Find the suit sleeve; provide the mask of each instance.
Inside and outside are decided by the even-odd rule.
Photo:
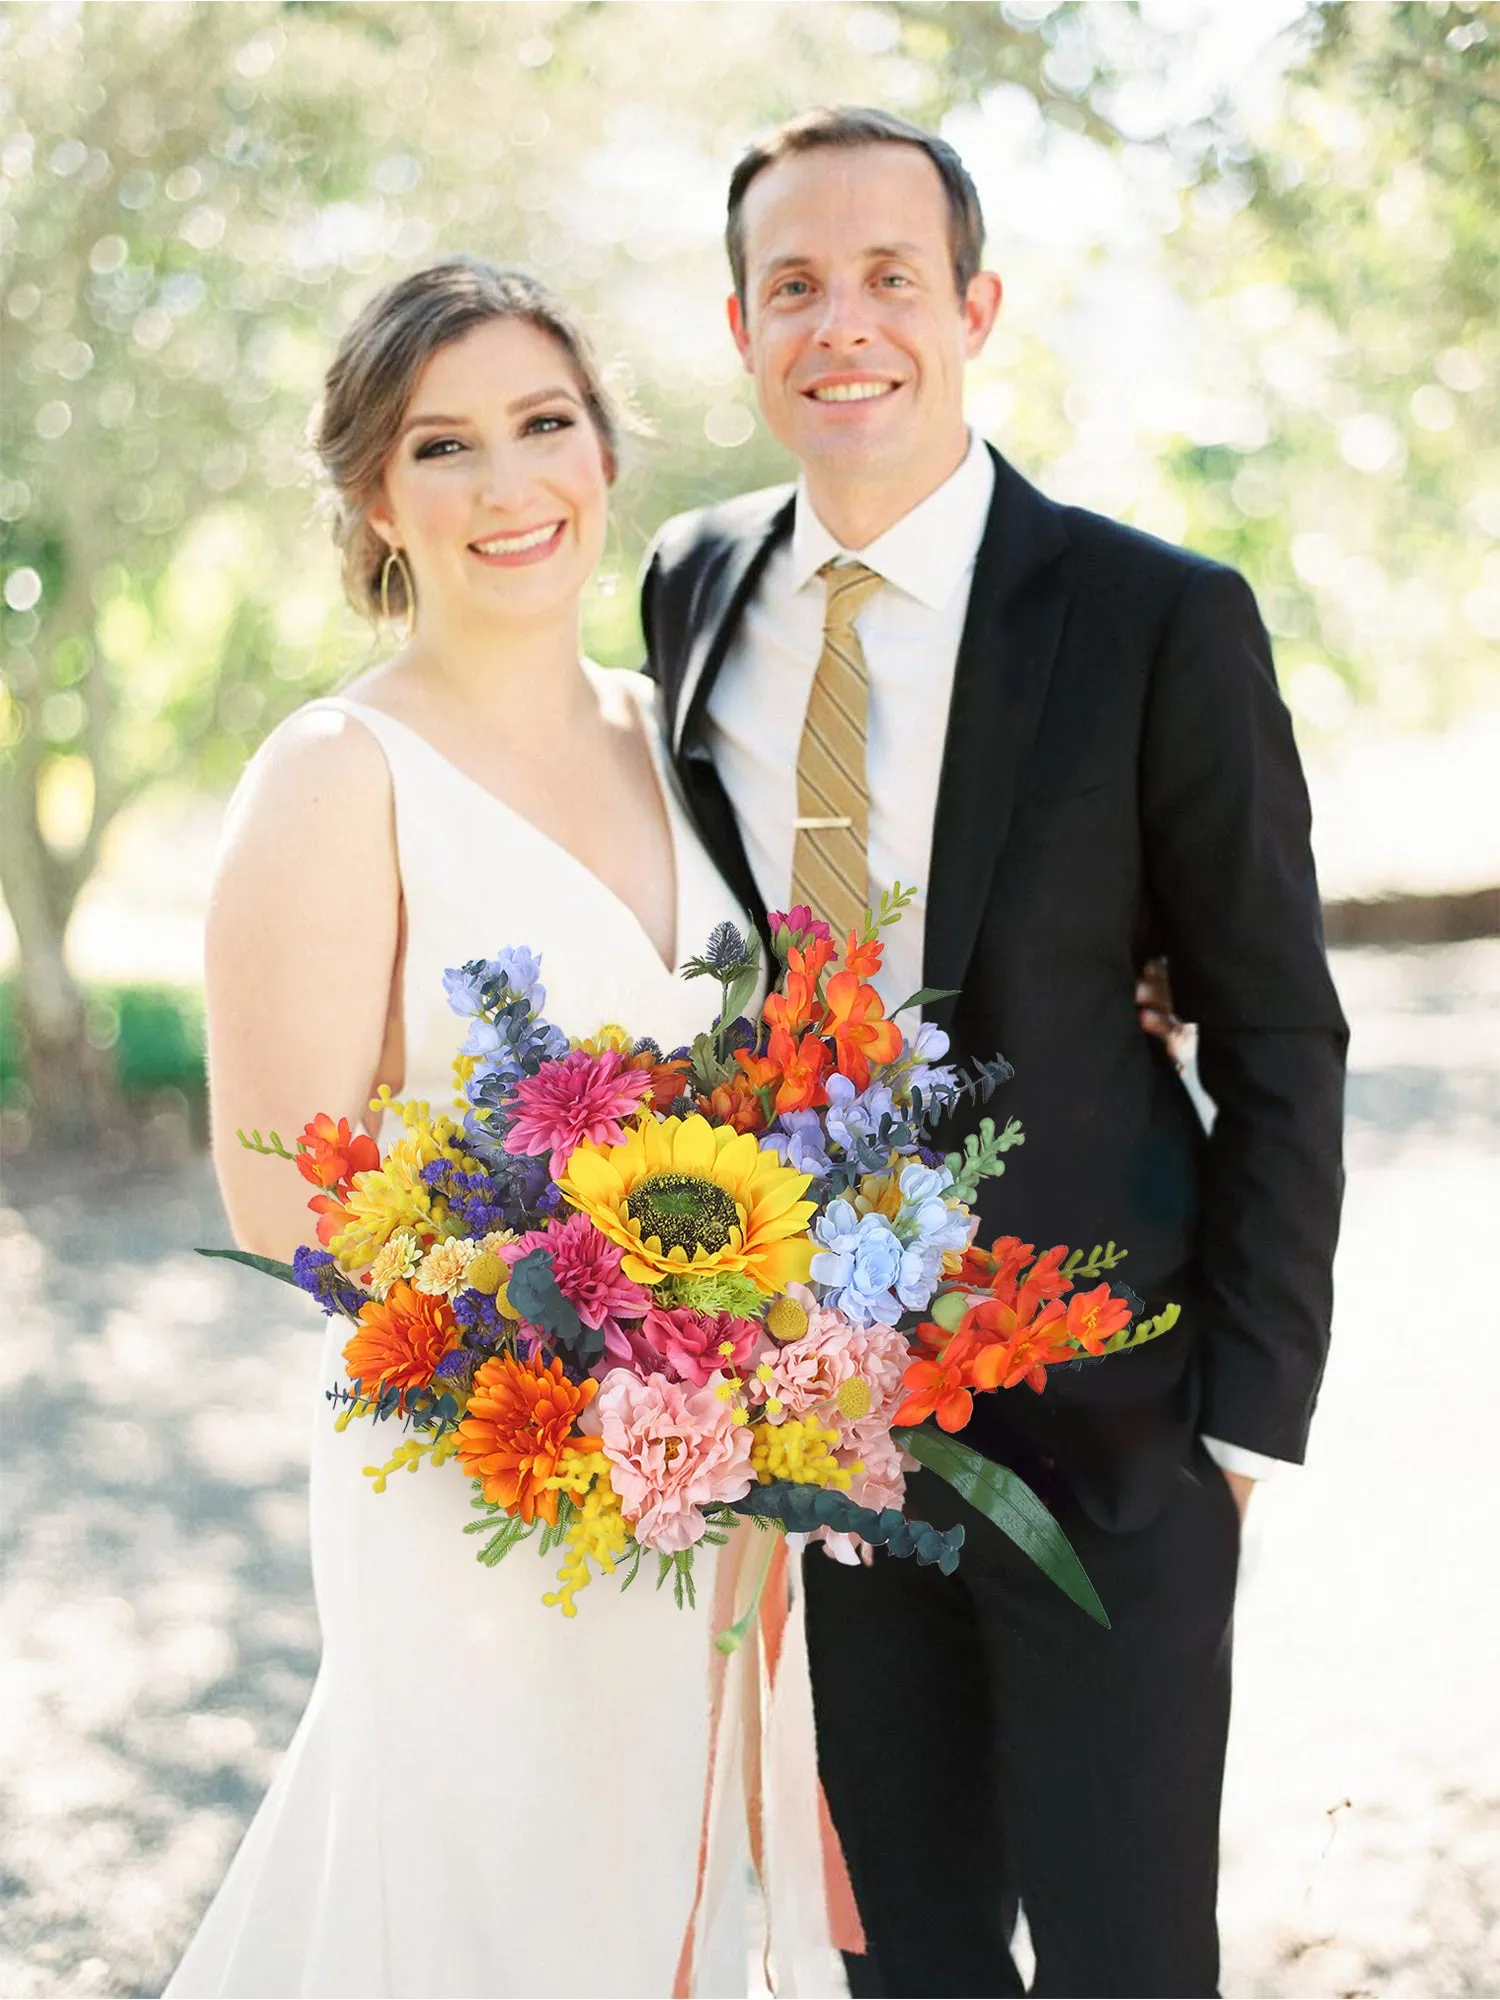
[[[661,687],[663,680],[656,630],[657,599],[660,583],[659,534],[649,546],[641,564],[638,583],[639,611],[646,655],[641,670]]]
[[[1269,643],[1247,584],[1230,570],[1207,567],[1190,572],[1174,607],[1154,669],[1143,743],[1142,804],[1149,891],[1167,944],[1178,1011],[1200,1025],[1199,1068],[1217,1110],[1203,1181],[1197,1246],[1209,1320],[1203,1331],[1201,1430],[1244,1449],[1300,1462],[1329,1344],[1333,1264],[1342,1194],[1342,1109],[1347,1030],[1328,970],[1310,842],[1310,808],[1288,714],[1277,693]]]

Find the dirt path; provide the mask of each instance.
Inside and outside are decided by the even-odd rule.
[[[304,1484],[318,1322],[290,1293],[191,1254],[191,1245],[228,1240],[205,1163],[165,1175],[88,1183],[12,1174],[0,1226],[6,1330],[0,1356],[6,1571],[0,1598],[0,1994],[156,1994],[225,1865],[301,1712],[318,1654],[306,1558]],[[1338,1334],[1310,1466],[1258,1494],[1240,1619],[1236,1711],[1225,1819],[1225,1992],[1237,1995],[1493,1995],[1500,1991],[1500,1702],[1494,1590],[1500,1343],[1487,1253],[1500,1225],[1500,941],[1399,954],[1342,954],[1336,968],[1355,1023],[1350,1193],[1340,1275]]]

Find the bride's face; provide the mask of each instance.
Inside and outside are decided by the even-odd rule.
[[[382,499],[370,509],[370,520],[384,539],[404,553],[414,575],[418,606],[438,624],[470,623],[477,617],[532,624],[570,611],[603,552],[609,481],[603,447],[566,351],[547,333],[523,320],[485,322],[431,356],[417,379],[397,442],[385,467]]]

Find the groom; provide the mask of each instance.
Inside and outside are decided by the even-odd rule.
[[[972,181],[949,145],[886,113],[856,109],[812,112],[750,149],[729,192],[730,324],[768,425],[799,461],[800,481],[670,522],[647,561],[642,606],[677,768],[703,833],[750,908],[813,901],[840,926],[896,880],[924,888],[889,937],[887,1003],[925,984],[958,994],[929,1008],[963,1063],[1003,1051],[1017,1072],[1002,1105],[1027,1131],[1005,1181],[987,1184],[980,1240],[1127,1244],[1125,1275],[1150,1306],[1180,1301],[1178,1328],[1155,1344],[1030,1390],[980,1398],[965,1441],[1020,1472],[1061,1518],[1113,1621],[1099,1630],[944,1484],[923,1472],[909,1482],[912,1511],[969,1530],[956,1575],[884,1559],[850,1570],[811,1554],[804,1576],[822,1773],[870,1944],[849,1966],[855,1993],[990,1996],[1024,1991],[1008,1947],[1020,1904],[1035,1944],[1038,1994],[1205,1995],[1217,1990],[1217,1838],[1240,1515],[1253,1478],[1303,1454],[1326,1349],[1338,1211],[1344,1023],[1326,970],[1302,776],[1254,599],[1238,574],[1099,517],[1049,501],[964,425],[963,369],[982,349],[1001,302]],[[1135,968],[1165,949],[1180,1011],[1200,1024],[1200,1071],[1218,1114],[1207,1137],[1166,1052],[1135,1024]]]

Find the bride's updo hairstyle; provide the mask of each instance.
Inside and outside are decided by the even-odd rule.
[[[431,264],[384,288],[365,305],[343,338],[325,378],[323,395],[314,417],[312,441],[332,489],[335,540],[342,553],[345,590],[355,609],[372,618],[382,611],[381,578],[390,548],[369,522],[367,509],[379,496],[383,470],[399,438],[402,422],[421,370],[435,353],[485,322],[522,320],[551,337],[565,354],[601,445],[607,479],[613,484],[618,458],[619,415],[581,330],[561,302],[532,275],[465,255]],[[387,579],[386,603],[394,616],[409,610],[404,565],[396,564]]]

